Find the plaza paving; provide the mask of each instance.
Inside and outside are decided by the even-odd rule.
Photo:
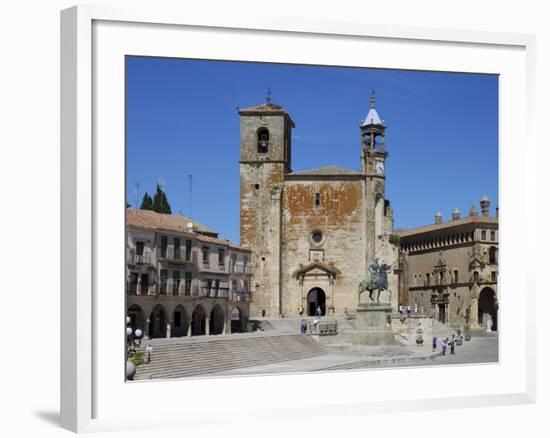
[[[241,368],[209,375],[224,376],[255,374],[266,374],[289,373],[317,371],[330,371],[389,368],[394,367],[448,365],[490,363],[498,362],[498,336],[497,332],[489,333],[482,331],[474,331],[472,339],[455,348],[455,354],[451,355],[448,348],[445,356],[441,356],[441,347],[434,353],[431,348],[426,346],[420,347],[415,346],[403,347],[369,347],[361,354],[331,354],[299,360],[288,361],[258,366]]]
[[[148,341],[154,348],[150,363],[138,366],[135,380],[192,378],[210,376],[233,376],[237,375],[290,373],[390,368],[390,367],[449,365],[476,363],[493,363],[498,361],[498,334],[480,331],[473,331],[471,341],[466,341],[455,349],[456,354],[442,356],[440,346],[436,352],[432,351],[430,342],[423,346],[398,344],[389,346],[362,346],[357,352],[351,344],[330,342],[333,340],[346,340],[346,333],[342,334],[340,338],[323,338],[316,342],[317,337],[296,333],[291,321],[287,331],[282,329],[206,337],[161,338]]]

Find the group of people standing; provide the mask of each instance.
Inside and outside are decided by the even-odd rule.
[[[462,341],[462,337],[458,338],[453,334],[451,338],[447,337],[441,341],[441,351],[443,356],[445,356],[448,348],[450,349],[450,354],[453,355],[455,354],[455,346],[458,340]],[[438,339],[434,335],[432,342],[432,346],[433,352],[437,352],[437,347]],[[462,342],[459,343],[462,344]]]
[[[312,330],[310,321],[308,319],[302,318],[300,324],[300,330],[302,334],[305,334],[313,332],[316,333],[319,322],[322,315],[322,310],[320,306],[318,306],[316,310],[316,317],[313,321],[313,330]],[[302,316],[304,311],[303,307],[301,306],[300,305],[299,312],[300,316]]]

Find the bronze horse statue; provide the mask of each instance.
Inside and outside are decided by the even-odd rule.
[[[369,291],[369,297],[372,302],[379,303],[379,300],[381,291],[388,290],[388,273],[392,266],[384,263],[380,266],[378,257],[374,257],[370,265],[369,264],[370,279],[365,279],[359,284],[358,291],[358,299],[360,303],[361,294],[365,291]],[[377,293],[375,300],[373,293],[376,289]]]

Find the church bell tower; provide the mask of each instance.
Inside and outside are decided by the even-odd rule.
[[[279,317],[282,311],[281,266],[282,254],[281,237],[283,183],[285,174],[291,172],[291,133],[294,123],[286,111],[281,107],[271,102],[269,94],[265,104],[239,110],[240,120],[240,241],[242,246],[252,251],[251,270],[251,285],[252,299],[250,306],[252,316]]]
[[[373,91],[370,100],[370,107],[367,115],[361,124],[361,169],[366,178],[365,188],[367,228],[367,261],[377,254],[381,244],[385,240],[383,236],[389,232],[388,222],[391,228],[391,211],[389,207],[389,201],[385,201],[385,181],[386,173],[385,162],[388,154],[385,148],[385,123],[380,117],[375,106],[375,96]]]

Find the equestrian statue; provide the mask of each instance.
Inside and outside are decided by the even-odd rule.
[[[378,257],[373,257],[369,267],[370,278],[364,280],[359,284],[358,291],[358,299],[360,303],[361,294],[365,291],[369,291],[369,297],[373,303],[379,304],[380,295],[381,291],[388,290],[388,273],[392,266],[384,263],[380,265]],[[377,293],[375,300],[373,293],[376,289]]]

